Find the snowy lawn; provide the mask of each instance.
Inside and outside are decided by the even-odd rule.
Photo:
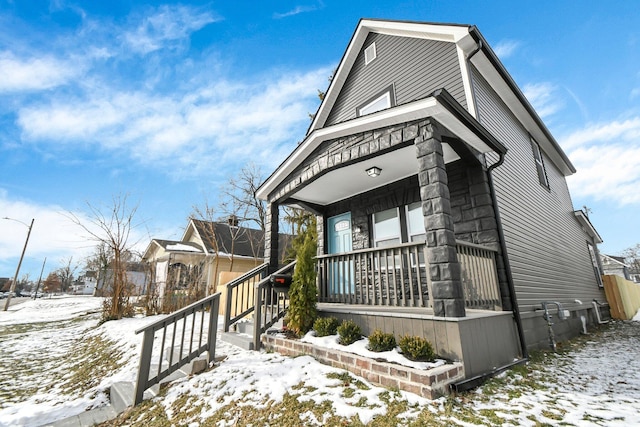
[[[160,397],[142,404],[124,414],[111,424],[136,426],[203,425],[378,425],[382,426],[475,425],[640,425],[640,322],[617,322],[562,346],[558,354],[543,352],[534,354],[530,363],[512,369],[471,392],[429,401],[412,394],[378,387],[345,371],[321,365],[310,357],[287,358],[273,353],[244,351],[219,341],[216,356],[227,355],[226,360],[202,374],[176,381],[162,390]],[[3,362],[0,374],[0,426],[36,426],[63,418],[106,403],[108,386],[116,381],[135,381],[141,337],[133,332],[157,318],[139,318],[108,322],[98,327],[101,299],[89,297],[66,297],[25,302],[0,313],[0,357]]]

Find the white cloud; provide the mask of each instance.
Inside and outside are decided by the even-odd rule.
[[[622,121],[615,121],[608,123],[591,124],[561,139],[561,145],[568,150],[568,155],[576,167],[577,171],[575,175],[567,178],[573,195],[580,197],[591,197],[597,200],[610,200],[621,205],[640,204],[640,155],[640,117],[635,117]]]
[[[49,259],[49,263],[53,264],[66,257],[73,256],[75,260],[83,257],[88,251],[89,244],[80,235],[76,227],[62,214],[64,210],[59,206],[53,205],[40,205],[24,200],[12,199],[5,190],[0,189],[0,211],[3,217],[8,217],[29,224],[33,217],[34,223],[27,247],[26,256],[38,258],[53,254],[60,259]],[[6,264],[10,260],[17,260],[23,248],[28,230],[27,226],[12,220],[0,219],[0,265]],[[11,266],[15,268],[14,262],[10,262]]]
[[[121,150],[120,155],[128,155],[143,164],[181,168],[193,174],[210,167],[210,162],[217,160],[241,160],[250,153],[278,162],[282,157],[274,158],[274,152],[278,152],[280,144],[302,136],[300,128],[304,129],[317,103],[317,88],[322,87],[332,68],[328,67],[304,73],[280,74],[276,80],[269,76],[252,83],[221,81],[201,87],[190,88],[163,95],[147,92],[120,92],[115,88],[89,93],[86,99],[58,99],[47,105],[33,105],[19,111],[17,121],[24,139],[41,145],[48,144],[51,150],[67,149],[71,146],[83,146],[93,144],[108,150]]]
[[[43,90],[49,89],[66,83],[81,74],[81,68],[80,64],[70,62],[58,59],[52,56],[43,56],[23,58],[16,57],[14,53],[6,51],[0,53],[0,92],[9,92]]]
[[[636,141],[640,142],[640,117],[635,117],[621,121],[614,121],[606,123],[591,124],[582,129],[576,131],[562,139],[562,146],[568,150],[594,142],[616,142],[620,140],[629,141]]]
[[[147,53],[163,48],[167,43],[180,42],[188,39],[191,33],[219,20],[216,16],[209,12],[201,12],[194,8],[180,5],[162,5],[154,13],[144,17],[141,22],[135,29],[125,32],[123,36],[123,41],[136,52]]]
[[[281,19],[286,17],[293,16],[303,13],[315,11],[324,7],[323,1],[319,1],[318,5],[306,6],[301,6],[299,5],[287,12],[281,13],[274,13],[273,16],[276,19]]]
[[[503,59],[507,58],[513,54],[520,46],[520,42],[512,40],[504,40],[497,43],[493,48],[494,51],[499,58]]]
[[[541,82],[543,83],[527,84],[523,87],[523,93],[535,109],[539,116],[543,118],[550,116],[560,110],[564,105],[562,100],[557,94],[557,86],[547,82]]]
[[[0,276],[6,275],[9,271],[13,275],[27,236],[28,225],[33,217],[34,221],[28,243],[25,258],[40,259],[39,264],[46,255],[49,269],[55,269],[61,260],[73,257],[74,262],[79,262],[92,253],[97,243],[88,233],[70,219],[68,211],[57,205],[45,205],[26,200],[21,200],[12,196],[4,189],[0,188],[0,211],[3,217],[9,217],[13,220],[0,219]],[[142,249],[140,245],[149,242],[142,229],[133,229],[129,241],[137,250]],[[78,210],[73,213],[80,221],[96,233],[101,234],[100,230],[91,224],[91,217],[84,211]],[[25,263],[21,269],[20,278],[25,273],[34,271]],[[104,206],[95,206],[100,210]]]

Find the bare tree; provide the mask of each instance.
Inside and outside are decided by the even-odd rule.
[[[222,189],[222,199],[220,203],[220,207],[223,214],[230,216],[235,215],[241,223],[250,224],[252,223],[264,232],[266,228],[266,203],[256,197],[256,192],[264,180],[264,177],[260,167],[254,163],[249,163],[242,168],[237,176],[230,178],[228,182]]]
[[[100,242],[95,246],[93,254],[89,256],[85,259],[85,269],[88,271],[94,271],[96,275],[97,286],[95,294],[97,296],[103,296],[104,289],[104,285],[106,282],[107,272],[113,258],[112,251],[106,243]]]
[[[213,255],[213,283],[210,284],[210,288],[207,290],[207,294],[215,293],[217,286],[220,262],[219,255],[220,249],[216,233],[215,225],[216,209],[209,204],[206,199],[201,207],[197,206],[193,206],[193,211],[191,217],[200,221],[204,229],[201,237],[206,248],[204,248],[207,259],[202,269],[203,274],[207,274],[209,270],[208,266],[210,262],[209,254]]]
[[[73,282],[75,273],[78,267],[77,263],[73,264],[73,257],[71,256],[67,259],[63,259],[62,262],[63,266],[57,269],[56,272],[61,282],[61,291],[67,292],[71,286]]]
[[[89,234],[89,238],[97,242],[99,248],[108,250],[112,258],[110,262],[113,279],[110,291],[110,299],[105,300],[103,315],[103,320],[119,319],[126,315],[130,314],[131,307],[127,292],[126,261],[129,247],[133,245],[129,240],[132,230],[138,225],[133,222],[138,205],[131,207],[127,205],[128,195],[113,196],[111,205],[102,209],[94,206],[87,202],[88,212],[88,219],[84,220],[70,212],[68,216],[73,222],[81,227]]]
[[[640,274],[640,244],[636,244],[635,246],[630,247],[626,249],[622,252],[622,256],[625,258],[625,262],[631,267],[632,273],[636,274]]]

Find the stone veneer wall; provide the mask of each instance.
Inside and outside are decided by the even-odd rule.
[[[261,337],[264,348],[268,351],[274,351],[286,356],[310,355],[323,364],[346,370],[375,384],[391,388],[395,388],[414,393],[429,399],[433,399],[449,392],[449,385],[465,378],[463,363],[456,362],[427,370],[422,370],[386,362],[382,362],[338,350],[317,347],[312,344],[266,334]]]
[[[353,249],[370,248],[370,217],[372,213],[422,200],[427,236],[427,253],[429,261],[435,312],[439,316],[455,317],[464,316],[465,310],[461,284],[460,267],[457,261],[455,246],[455,238],[475,243],[488,245],[499,251],[499,238],[487,175],[483,167],[478,163],[461,160],[445,165],[443,160],[442,139],[451,137],[445,128],[430,118],[360,133],[323,142],[268,198],[273,204],[325,173],[348,164],[361,161],[398,148],[415,145],[418,170],[417,175],[335,204],[327,207],[324,212],[324,218],[346,212],[352,212]],[[510,301],[504,265],[502,257],[498,255],[497,264],[504,309],[510,310]],[[324,224],[318,221],[318,255],[324,254]],[[274,248],[270,241],[274,230],[268,230],[265,243],[266,257],[273,259]]]

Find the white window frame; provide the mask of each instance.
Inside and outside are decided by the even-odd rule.
[[[356,113],[358,117],[370,114],[395,106],[395,92],[394,87],[395,86],[391,85],[385,89],[377,94],[373,97],[368,100],[356,109]]]
[[[393,246],[402,243],[402,235],[400,219],[400,213],[397,207],[377,212],[372,215],[373,231],[373,242],[375,248],[382,248],[388,246]],[[376,216],[390,211],[395,211],[395,225],[397,228],[397,235],[393,236],[393,235],[378,236],[377,227],[376,228],[377,223]],[[393,239],[397,239],[397,242],[389,242]]]
[[[426,231],[424,225],[424,217],[422,213],[422,202],[419,201],[405,205],[407,228],[407,237],[409,242],[422,242],[426,241]],[[411,212],[417,210],[420,214],[420,223],[416,225],[420,232],[412,232]]]
[[[376,44],[373,42],[366,48],[364,52],[365,60],[365,65],[367,65],[377,58]]]
[[[548,189],[550,188],[545,166],[542,152],[538,143],[531,137],[531,142],[537,173],[539,180],[540,184],[544,187]]]

